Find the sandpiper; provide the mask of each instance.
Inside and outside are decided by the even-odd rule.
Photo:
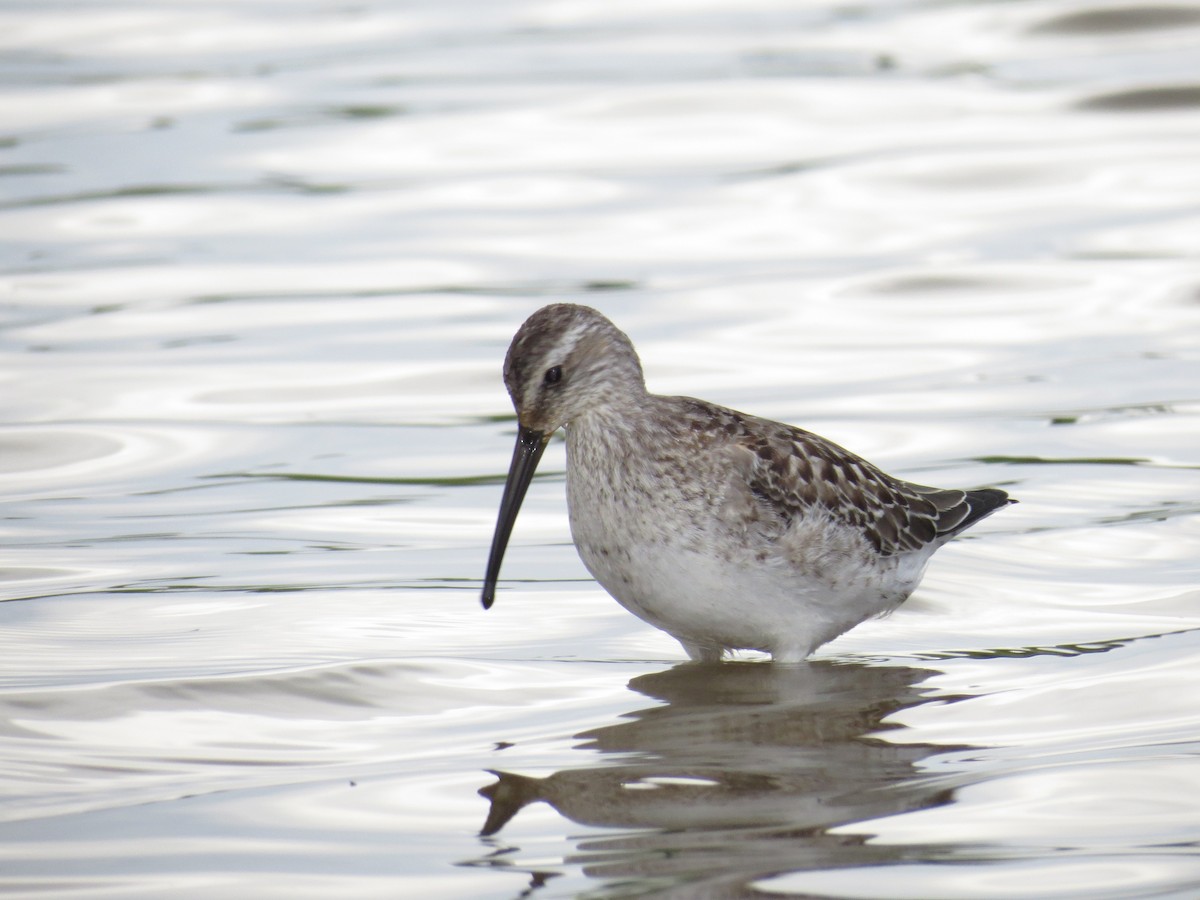
[[[553,304],[534,313],[516,333],[505,360],[504,380],[518,415],[518,436],[501,503],[482,593],[484,609],[492,605],[503,555],[523,498],[550,437],[560,426],[566,429],[568,510],[573,542],[590,573],[625,609],[676,638],[694,661],[717,661],[725,651],[748,649],[769,652],[776,661],[796,661],[866,619],[892,611],[914,591],[932,554],[947,541],[1012,500],[999,489],[956,490],[927,487],[893,478],[860,457],[811,432],[688,397],[664,396],[648,393],[639,359],[629,338],[598,311],[574,304]]]

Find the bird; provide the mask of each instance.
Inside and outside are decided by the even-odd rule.
[[[557,302],[535,311],[516,332],[503,363],[503,379],[517,415],[517,437],[499,508],[480,600],[486,610],[493,605],[504,553],[524,497],[549,440],[562,427],[566,437],[566,495],[571,535],[582,561],[596,581],[629,612],[677,639],[692,662],[710,663],[741,650],[762,651],[779,663],[800,662],[821,646],[867,619],[890,613],[914,592],[934,551],[993,512],[1015,502],[1000,488],[943,489],[904,482],[818,434],[690,397],[649,393],[640,360],[630,338],[596,309]]]

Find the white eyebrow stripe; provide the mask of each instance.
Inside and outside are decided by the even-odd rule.
[[[583,336],[585,332],[589,330],[587,322],[581,321],[575,324],[564,334],[562,338],[554,347],[554,353],[557,359],[548,359],[547,361],[551,366],[569,359],[576,346]]]

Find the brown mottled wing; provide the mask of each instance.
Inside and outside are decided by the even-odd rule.
[[[1005,492],[989,488],[977,491],[947,490],[915,485],[889,476],[865,460],[812,433],[760,419],[735,416],[742,428],[735,439],[741,448],[754,454],[747,475],[749,488],[759,504],[786,523],[813,515],[827,515],[860,530],[878,553],[889,556],[945,542],[991,512],[1009,502]]]

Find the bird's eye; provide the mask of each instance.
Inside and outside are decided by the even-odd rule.
[[[544,383],[549,385],[556,384],[561,381],[562,375],[562,370],[561,366],[553,366],[546,371],[544,377]]]

